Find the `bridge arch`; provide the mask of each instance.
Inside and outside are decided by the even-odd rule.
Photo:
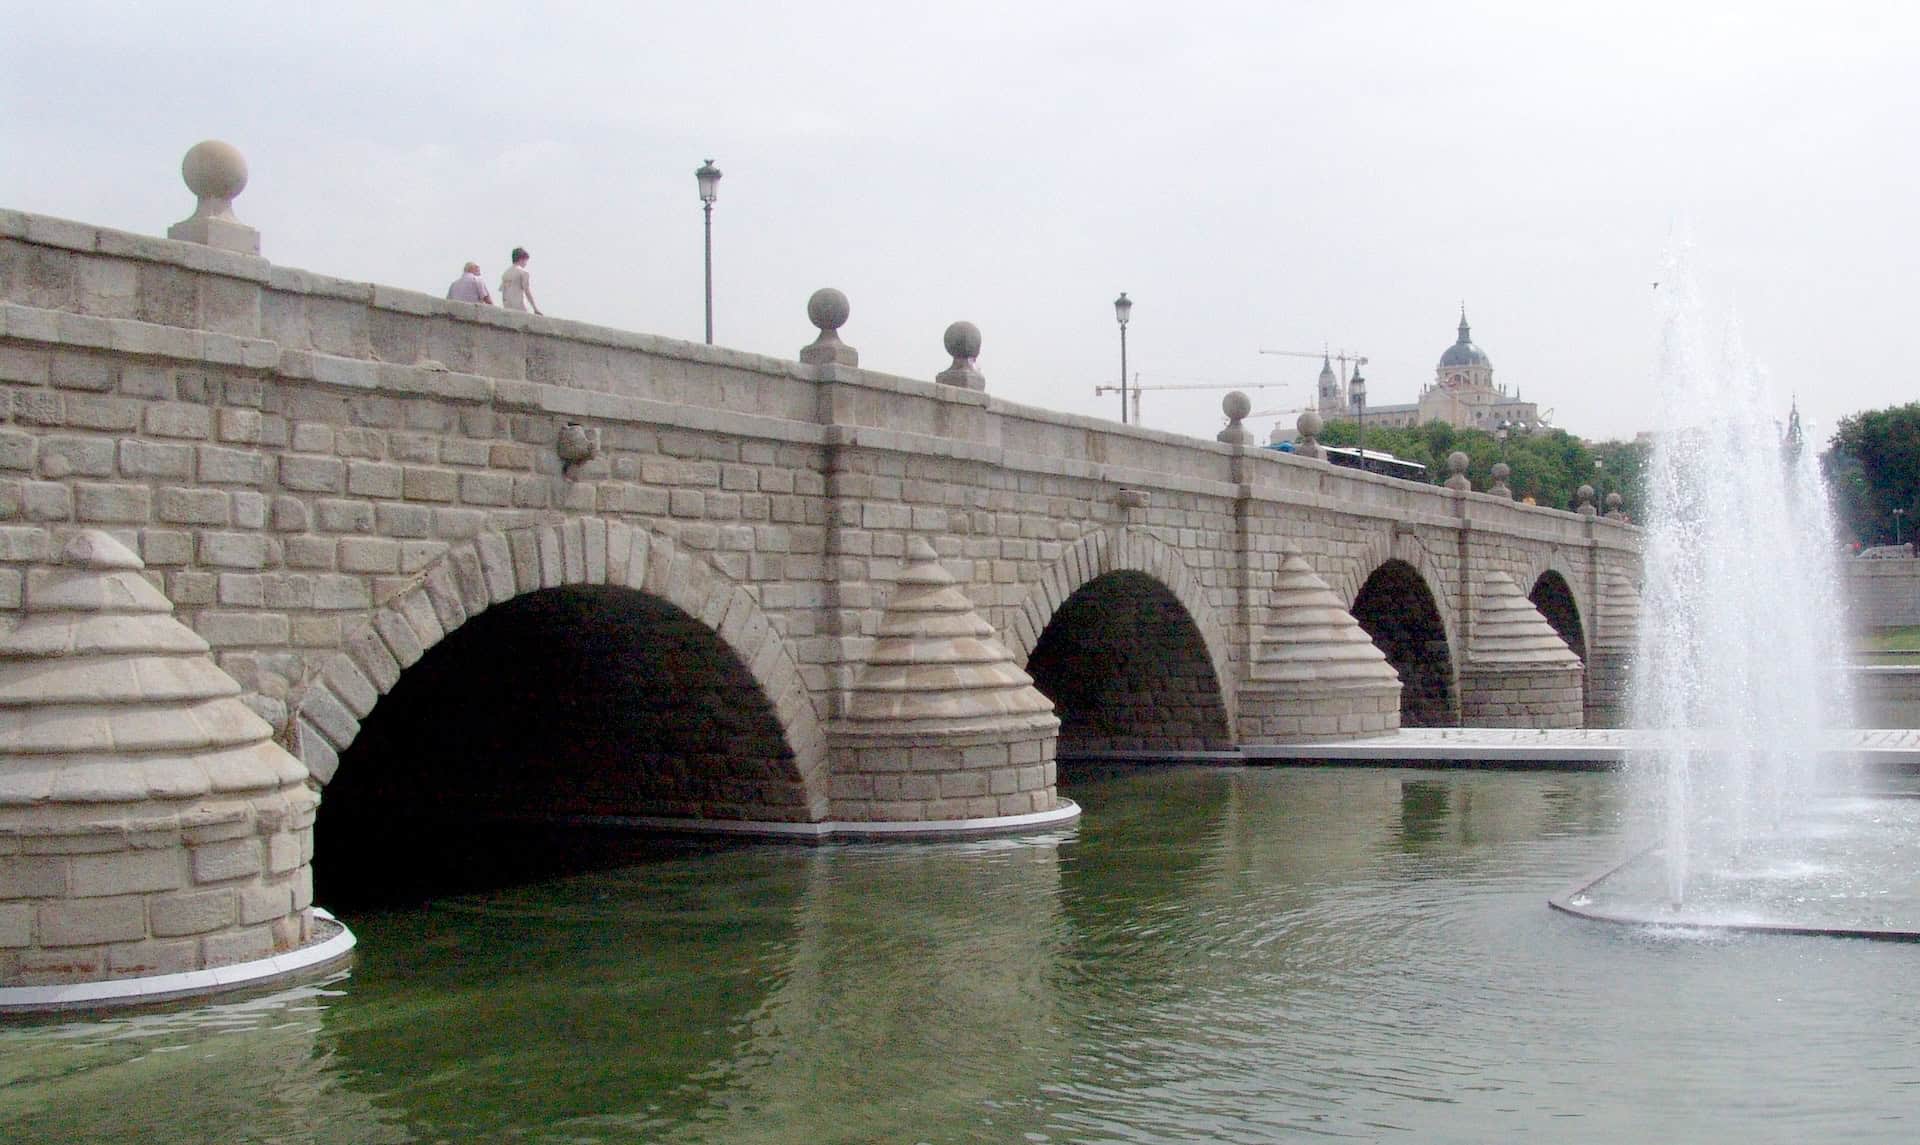
[[[743,796],[737,804],[750,810],[736,817],[819,821],[827,816],[827,750],[821,722],[790,651],[750,593],[713,566],[702,554],[683,549],[668,536],[595,517],[489,533],[455,545],[351,629],[341,650],[331,655],[293,698],[287,734],[291,747],[323,785],[333,781],[341,753],[355,743],[376,706],[403,681],[403,675],[484,613],[511,618],[523,633],[543,620],[515,615],[533,608],[579,616],[606,618],[625,613],[630,626],[644,623],[669,626],[677,638],[709,641],[715,660],[742,690],[752,691],[782,744],[773,780],[791,793],[770,810]]]
[[[1072,545],[1044,573],[1012,615],[1005,638],[1012,652],[1062,710],[1061,750],[1154,749],[1222,749],[1232,747],[1233,708],[1228,637],[1197,578],[1172,546],[1145,531],[1124,527],[1090,534]],[[1132,713],[1107,712],[1102,715],[1112,726],[1096,728],[1085,719],[1098,700],[1149,696],[1163,702],[1131,705]],[[1098,629],[1102,652],[1120,652],[1119,658],[1069,646]],[[1111,678],[1089,681],[1079,669],[1097,663],[1111,670]],[[1128,617],[1176,615],[1173,625],[1131,623]],[[1149,692],[1133,676],[1155,672],[1165,677]],[[1077,704],[1057,693],[1072,686],[1084,693]]]
[[[1402,682],[1401,727],[1458,726],[1460,718],[1456,660],[1441,608],[1426,578],[1411,562],[1392,557],[1376,566],[1354,593],[1349,611],[1399,674]]]
[[[1568,577],[1563,571],[1550,565],[1536,576],[1528,593],[1529,600],[1578,657],[1584,662],[1588,657],[1588,632],[1591,626],[1591,604],[1586,611],[1582,609]]]

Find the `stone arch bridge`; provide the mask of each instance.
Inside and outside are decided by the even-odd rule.
[[[1072,814],[1056,793],[1056,754],[1221,751],[1435,724],[1574,726],[1612,721],[1636,611],[1637,535],[1612,521],[1329,467],[1323,461],[1024,407],[988,395],[970,326],[948,331],[954,365],[933,381],[864,371],[841,338],[846,302],[823,291],[808,309],[819,336],[792,361],[454,302],[272,265],[237,223],[188,228],[179,242],[0,210],[0,610],[31,612],[34,578],[90,529],[122,543],[328,798],[424,802],[451,811],[714,821],[792,833],[1022,826]]]

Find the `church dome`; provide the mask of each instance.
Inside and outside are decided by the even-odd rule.
[[[1439,368],[1474,367],[1492,369],[1490,360],[1482,350],[1473,344],[1470,338],[1470,328],[1463,310],[1458,328],[1458,340],[1444,352],[1439,361]]]

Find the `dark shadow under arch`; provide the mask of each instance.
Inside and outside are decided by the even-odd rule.
[[[776,714],[746,667],[712,631],[674,605],[635,589],[578,584],[533,592],[486,610],[450,634],[407,670],[364,721],[325,792],[315,831],[324,842],[315,871],[331,901],[398,897],[543,875],[596,857],[593,831],[560,822],[578,816],[780,820],[805,819],[807,796]],[[422,884],[414,891],[388,884],[397,879]]]
[[[1054,702],[1061,723],[1058,756],[1106,751],[1228,750],[1234,745],[1221,689],[1200,630],[1172,592],[1149,575],[1132,571],[1115,571],[1096,577],[1071,595],[1053,615],[1035,645],[1026,665],[1038,688]]]
[[[1460,716],[1447,633],[1434,598],[1416,568],[1402,561],[1389,560],[1374,570],[1355,598],[1351,613],[1401,677],[1401,721],[1403,727],[1457,727]]]
[[[1571,589],[1564,578],[1557,571],[1549,570],[1540,575],[1529,593],[1529,599],[1574,653],[1584,662],[1587,658],[1587,648],[1578,606]]]

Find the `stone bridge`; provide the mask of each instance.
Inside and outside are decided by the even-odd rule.
[[[32,612],[32,582],[89,529],[119,540],[335,806],[431,808],[434,812],[718,821],[792,833],[1029,825],[1072,814],[1056,793],[1055,754],[1215,752],[1432,725],[1610,725],[1637,612],[1637,533],[1609,520],[1357,472],[1228,440],[1207,441],[997,401],[979,371],[979,333],[963,323],[946,332],[953,366],[930,381],[859,369],[844,297],[820,291],[807,308],[817,336],[791,361],[468,304],[273,265],[245,226],[204,210],[168,240],[0,210],[0,609]]]

